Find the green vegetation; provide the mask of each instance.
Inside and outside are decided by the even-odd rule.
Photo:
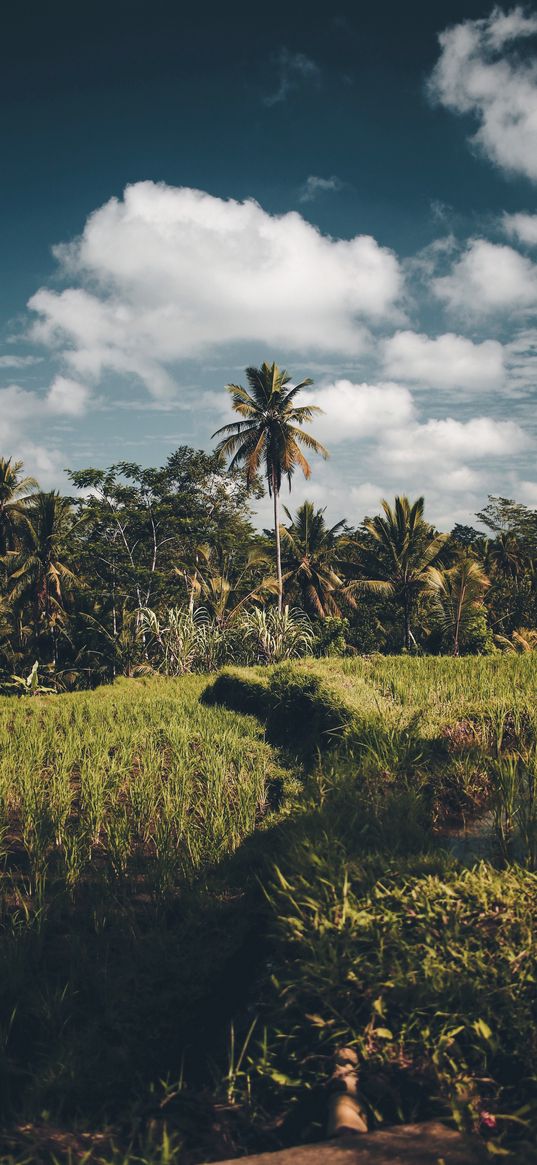
[[[493,497],[478,518],[481,527],[439,532],[425,519],[424,499],[382,502],[383,516],[326,523],[323,510],[306,501],[280,525],[281,479],[311,472],[301,448],[327,453],[301,426],[315,413],[276,364],[247,369],[248,388],[227,386],[239,420],[227,426],[216,454],[179,448],[159,470],[126,463],[72,472],[73,498],[40,491],[18,463],[0,458],[0,1013],[0,1113],[5,1161],[48,1163],[79,1158],[103,1165],[197,1163],[323,1136],[324,1080],[335,1047],[352,1042],[359,1054],[362,1095],[372,1124],[440,1115],[481,1139],[490,1155],[537,1162],[537,950],[535,927],[537,900],[537,513],[506,499]],[[274,531],[255,532],[250,508],[265,486],[274,499]]]
[[[281,769],[256,720],[199,704],[203,681],[191,676],[181,681],[123,681],[97,692],[0,702],[0,778],[2,877],[1,1012],[6,1021],[1,1048],[3,1121],[39,1120],[47,1112],[51,1121],[74,1127],[126,1120],[131,1128],[162,1101],[160,1079],[179,1075],[186,1050],[195,1084],[217,1021],[217,1034],[225,1043],[227,1022],[248,971],[239,968],[251,919],[242,894],[225,875],[216,873],[207,885],[208,870],[219,870],[255,828],[262,833],[285,801],[285,813],[292,807],[296,780]],[[215,983],[220,983],[221,1000],[214,999]]]
[[[238,420],[218,430],[221,440],[214,455],[180,447],[162,468],[145,468],[123,461],[107,469],[88,468],[69,473],[76,492],[71,498],[40,491],[33,479],[22,477],[23,464],[0,457],[0,692],[21,688],[37,662],[40,684],[61,691],[91,688],[120,676],[209,672],[224,665],[271,664],[291,657],[364,654],[467,655],[534,651],[537,633],[537,512],[508,499],[492,497],[477,518],[487,533],[457,524],[450,533],[437,531],[426,519],[424,498],[382,500],[382,516],[350,516],[328,527],[323,509],[306,500],[294,514],[284,506],[285,524],[281,524],[280,495],[284,476],[290,488],[297,468],[311,476],[302,448],[327,456],[327,451],[303,427],[319,410],[299,396],[310,380],[293,386],[287,372],[267,363],[246,369],[248,387],[227,385]],[[274,529],[260,534],[251,523],[253,501],[263,495],[265,484],[274,502]]]
[[[351,1040],[360,1055],[362,1091],[371,1123],[444,1116],[516,1160],[531,1161],[537,1127],[535,1055],[537,1028],[535,999],[537,878],[535,656],[513,654],[490,658],[396,658],[297,660],[266,667],[225,669],[219,676],[122,680],[93,692],[3,699],[0,704],[0,777],[3,855],[1,968],[2,1100],[5,1151],[15,1160],[49,1161],[63,1157],[62,1140],[101,1161],[203,1161],[321,1136],[330,1051]]]

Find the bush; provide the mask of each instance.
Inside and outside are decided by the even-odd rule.
[[[442,855],[394,860],[378,855],[350,860],[339,837],[330,832],[314,846],[304,839],[271,885],[276,951],[272,966],[275,989],[272,1017],[277,1030],[275,1070],[290,1081],[299,1077],[304,1088],[313,1087],[335,1046],[352,1042],[362,1061],[361,1086],[373,1117],[379,1120],[414,1119],[450,1108],[460,1125],[468,1129],[484,1126],[502,1138],[521,1138],[528,1150],[537,1128],[535,1049],[537,1045],[537,943],[532,921],[537,907],[537,877],[513,868],[501,874],[485,863],[463,871]],[[520,1122],[501,1116],[519,1111]]]
[[[249,669],[225,669],[205,691],[203,701],[210,704],[219,703],[235,711],[248,712],[265,721],[269,741],[299,753],[304,761],[311,761],[318,751],[323,751],[337,743],[348,730],[352,722],[352,714],[348,707],[326,688],[316,676],[295,669],[290,662],[272,667],[262,676],[257,676]]]
[[[346,638],[350,624],[347,619],[334,616],[328,616],[318,621],[315,627],[315,654],[320,657],[338,657],[344,655],[347,647]]]

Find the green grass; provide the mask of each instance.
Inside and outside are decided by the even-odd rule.
[[[224,1030],[248,974],[244,947],[248,940],[250,916],[244,892],[232,884],[233,877],[217,874],[250,834],[263,832],[292,805],[297,780],[282,770],[258,720],[199,703],[206,680],[189,677],[174,681],[123,681],[91,693],[0,701],[0,792],[3,871],[1,888],[0,1011],[5,1023],[0,1034],[1,1101],[4,1120],[35,1120],[40,1113],[69,1124],[129,1120],[132,1107],[147,1105],[153,1083],[179,1070],[186,1045],[194,1076],[213,1038],[215,981],[222,995],[216,1042]]]
[[[46,1163],[63,1154],[45,1130],[66,1129],[84,1145],[101,1130],[100,1160],[192,1163],[322,1136],[323,1087],[332,1047],[351,1040],[360,1052],[364,1093],[372,1122],[451,1114],[463,1128],[486,1128],[480,1116],[493,1113],[492,1143],[529,1161],[537,1126],[535,1060],[537,1046],[535,917],[537,904],[536,667],[531,657],[452,659],[371,658],[299,661],[270,668],[227,669],[218,677],[123,680],[91,693],[0,700],[0,849],[2,857],[0,968],[0,1090],[6,1152]],[[487,810],[497,843],[488,863],[466,869],[448,855],[446,827],[470,821]]]
[[[206,681],[196,676],[180,680],[122,681],[92,693],[0,701],[0,815],[5,847],[34,884],[38,878],[57,877],[73,889],[88,872],[97,870],[119,884],[137,874],[146,873],[155,894],[168,884],[181,883],[205,864],[217,862],[234,851],[264,816],[272,783],[282,776],[257,720],[233,715],[220,707],[204,708],[198,700]]]

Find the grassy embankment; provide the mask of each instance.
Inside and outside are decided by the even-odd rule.
[[[479,1127],[493,1145],[530,1158],[536,1125],[536,904],[537,809],[534,798],[537,667],[529,658],[313,661],[271,669],[230,670],[213,681],[190,677],[177,681],[125,681],[90,694],[0,701],[0,789],[4,872],[0,958],[2,1103],[6,1145],[15,1155],[34,1138],[43,1159],[61,1147],[59,1129],[76,1130],[80,1148],[85,1130],[105,1134],[97,1157],[120,1161],[126,1145],[146,1159],[194,1161],[321,1135],[322,1082],[335,1044],[352,1039],[361,1054],[363,1092],[373,1122],[454,1114],[462,1127]],[[492,827],[491,861],[469,870],[446,850],[446,831],[487,811]],[[172,1149],[162,1134],[165,1123],[172,1132]]]

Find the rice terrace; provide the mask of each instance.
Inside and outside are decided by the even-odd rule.
[[[535,919],[537,850],[535,664],[531,655],[488,658],[390,658],[307,660],[249,669],[226,669],[215,677],[127,679],[91,692],[3,700],[1,712],[2,885],[3,1117],[12,1120],[10,1160],[48,1160],[62,1151],[61,1130],[70,1129],[78,1152],[91,1146],[96,1161],[122,1161],[128,1144],[136,1161],[201,1161],[323,1137],[323,1090],[331,1055],[339,1044],[353,1044],[360,1058],[363,1102],[372,1126],[442,1116],[530,1159],[535,1131]],[[485,857],[472,852],[473,824],[486,816],[490,831]],[[458,859],[451,842],[466,825],[469,849]]]

